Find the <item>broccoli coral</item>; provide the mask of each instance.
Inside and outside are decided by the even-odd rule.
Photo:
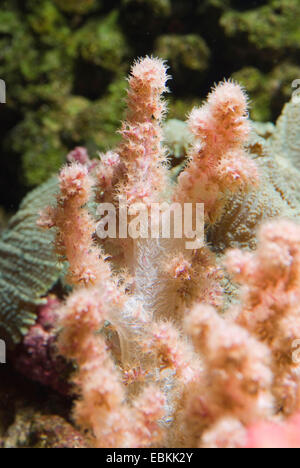
[[[198,158],[199,140],[191,145],[192,164],[197,164],[197,178],[191,179],[188,191],[181,178],[174,189],[166,184],[168,178],[162,132],[162,118],[165,112],[165,104],[161,97],[166,88],[166,66],[158,59],[145,57],[134,64],[129,79],[127,118],[121,129],[122,142],[115,151],[106,153],[98,164],[91,163],[84,149],[78,148],[69,155],[69,165],[61,170],[57,204],[44,211],[39,222],[45,228],[56,228],[56,249],[69,263],[68,281],[76,286],[60,311],[58,348],[64,356],[75,361],[78,368],[73,377],[80,398],[75,405],[73,414],[76,424],[88,431],[91,442],[98,447],[148,446],[159,443],[172,443],[161,429],[160,420],[170,420],[172,435],[175,428],[181,428],[173,440],[182,439],[180,443],[199,443],[202,435],[230,417],[242,426],[241,438],[246,425],[260,417],[271,417],[273,408],[271,353],[267,346],[260,343],[243,328],[220,317],[211,305],[221,306],[221,273],[214,257],[206,246],[195,252],[185,249],[184,239],[130,238],[131,249],[126,239],[120,239],[124,254],[124,262],[108,264],[105,253],[106,245],[94,236],[97,229],[87,204],[92,194],[92,186],[96,187],[96,201],[109,200],[117,206],[123,196],[128,207],[138,200],[150,208],[151,203],[176,197],[183,206],[201,177],[201,167],[207,182],[199,197],[192,195],[190,200],[205,202],[207,219],[219,218],[220,203],[206,200],[207,187],[214,183],[215,199],[224,201],[226,194],[256,183],[257,172],[254,162],[243,153],[243,145],[250,131],[246,116],[246,97],[238,86],[232,83],[221,83],[210,95],[206,107],[192,112],[190,122],[197,135],[202,136],[203,156]],[[119,336],[116,346],[108,347],[105,338],[98,333],[105,325],[107,320]],[[206,408],[206,418],[199,418],[198,403]],[[184,429],[192,413],[195,420],[189,429]],[[184,322],[187,331],[193,335],[194,345],[184,333]],[[193,174],[190,164],[183,174]],[[195,396],[203,393],[203,402]],[[129,271],[124,276],[124,265]],[[188,319],[183,320],[189,309]],[[212,384],[213,392],[207,390]]]

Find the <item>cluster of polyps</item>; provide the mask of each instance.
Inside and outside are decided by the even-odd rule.
[[[267,227],[261,236],[261,246],[257,254],[230,253],[227,263],[229,268],[242,283],[250,281],[240,313],[230,313],[224,319],[214,307],[221,308],[223,273],[207,245],[195,250],[186,249],[183,239],[115,238],[112,245],[95,241],[96,221],[88,212],[87,203],[93,191],[97,203],[111,203],[118,208],[120,198],[129,209],[138,201],[149,207],[153,203],[176,201],[181,207],[185,203],[203,203],[206,223],[215,223],[220,217],[229,193],[246,190],[259,182],[256,167],[243,148],[250,130],[247,115],[247,98],[239,86],[231,82],[223,82],[213,90],[203,108],[192,111],[188,122],[196,138],[190,150],[190,159],[176,186],[171,185],[163,142],[161,125],[166,109],[162,95],[166,90],[167,73],[163,61],[147,57],[134,64],[129,78],[128,115],[121,128],[122,142],[117,149],[102,156],[100,162],[93,164],[79,152],[79,159],[72,153],[71,164],[61,170],[57,205],[43,213],[40,224],[57,230],[56,252],[69,262],[69,280],[74,286],[73,292],[62,307],[58,348],[63,355],[77,362],[77,370],[73,377],[79,397],[74,409],[74,421],[88,433],[93,444],[98,447],[146,447],[165,444],[213,446],[241,446],[246,443],[246,427],[257,419],[273,417],[278,399],[278,385],[273,382],[274,356],[278,356],[277,345],[285,345],[284,336],[290,329],[287,317],[273,352],[259,335],[262,318],[273,323],[274,311],[267,308],[269,290],[281,294],[281,307],[294,302],[299,250],[293,229],[289,224],[274,227],[280,237],[272,239]],[[101,331],[107,320],[118,335],[118,346],[109,346]],[[270,282],[261,291],[261,309],[256,301],[264,270]],[[297,387],[296,377],[287,365],[282,375],[288,378],[292,374]],[[250,319],[252,309],[255,314],[258,306],[257,318]],[[278,232],[290,232],[288,239]],[[280,245],[286,249],[278,257]]]

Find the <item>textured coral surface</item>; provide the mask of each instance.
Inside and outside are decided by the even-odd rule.
[[[0,299],[0,326],[2,334],[6,338],[18,342],[27,331],[29,326],[35,324],[35,307],[43,303],[41,297],[47,293],[59,276],[60,269],[49,248],[53,238],[53,234],[45,232],[41,233],[37,230],[36,223],[39,211],[53,198],[57,189],[57,180],[54,176],[48,182],[24,199],[17,214],[10,219],[7,229],[1,233],[0,244]]]

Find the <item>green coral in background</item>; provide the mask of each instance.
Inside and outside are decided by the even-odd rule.
[[[101,0],[54,0],[54,3],[63,11],[69,13],[73,13],[84,14],[89,12],[93,10],[96,6],[101,4]]]
[[[117,144],[119,139],[115,132],[123,115],[126,82],[122,77],[127,74],[129,65],[135,57],[156,54],[168,60],[174,79],[168,83],[173,95],[169,102],[169,117],[183,120],[193,105],[199,105],[212,83],[231,77],[241,82],[248,90],[251,98],[251,118],[260,121],[276,120],[284,103],[291,97],[291,82],[300,77],[299,55],[300,41],[299,17],[300,13],[300,0],[109,0],[2,0],[0,15],[0,78],[5,80],[7,85],[7,103],[0,106],[0,204],[10,211],[14,211],[23,195],[31,188],[40,184],[63,163],[66,153],[76,145],[86,146],[92,156]]]
[[[209,65],[210,51],[205,41],[198,34],[178,35],[170,34],[168,35],[163,35],[158,38],[155,45],[155,55],[168,60],[173,72],[176,76],[176,79],[183,81],[187,79],[186,74],[190,70],[199,72],[199,77],[203,79],[204,73],[208,68]]]
[[[237,81],[241,83],[247,90],[250,96],[255,96],[255,106],[252,102],[250,105],[250,114],[253,120],[264,121],[271,120],[271,103],[270,101],[271,97],[269,92],[269,83],[268,76],[263,73],[258,69],[254,67],[246,67],[241,70],[233,74],[233,78]]]
[[[120,67],[125,56],[128,57],[129,51],[124,34],[123,34],[118,22],[119,18],[119,13],[115,10],[114,10],[101,20],[91,19],[85,24],[74,34],[73,39],[75,45],[82,59],[90,63],[103,67],[104,69],[116,72],[120,71]]]
[[[281,53],[283,48],[300,49],[300,30],[299,26],[300,10],[300,4],[299,0],[268,0],[266,4],[254,9],[243,12],[239,12],[232,10],[227,11],[223,16],[221,20],[221,24],[229,36],[246,35],[249,42],[259,49],[268,49],[272,51],[276,54]]]
[[[283,62],[268,73],[264,73],[254,67],[246,67],[232,75],[234,79],[242,84],[247,90],[252,99],[250,106],[250,114],[252,119],[258,121],[265,121],[272,120],[272,117],[275,113],[277,116],[283,105],[291,97],[291,84],[296,77],[300,77],[300,66],[287,62]]]

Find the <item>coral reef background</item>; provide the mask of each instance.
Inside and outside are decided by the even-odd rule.
[[[119,138],[115,132],[124,109],[125,77],[133,58],[152,53],[168,60],[174,80],[168,84],[172,91],[169,118],[184,119],[186,112],[205,97],[212,83],[232,76],[246,86],[252,102],[250,111],[252,119],[262,121],[274,121],[279,114],[283,104],[291,97],[291,82],[300,76],[299,57],[299,26],[300,5],[298,0],[114,0],[109,2],[98,0],[2,0],[0,15],[0,78],[7,82],[7,103],[0,106],[0,203],[7,211],[15,211],[23,195],[31,188],[48,179],[49,173],[58,171],[68,150],[77,145],[85,145],[92,156],[99,150],[106,150],[115,145]]]

